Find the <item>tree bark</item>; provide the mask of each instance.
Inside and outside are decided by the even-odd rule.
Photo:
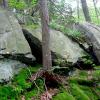
[[[4,8],[8,8],[8,0],[3,0],[3,6]]]
[[[81,0],[82,7],[85,18],[85,19],[87,22],[91,22],[91,17],[90,17],[88,8],[86,0]]]
[[[96,1],[94,0],[93,1],[94,6],[97,19],[99,25],[99,17],[96,5]]]
[[[80,19],[79,8],[79,0],[76,0],[77,4],[77,12],[78,22]]]
[[[42,52],[43,56],[43,65],[44,69],[48,70],[49,69],[52,67],[51,54],[50,45],[50,41],[49,26],[49,17],[48,13],[47,0],[39,0],[40,10],[41,23],[42,29],[42,50],[43,54]]]

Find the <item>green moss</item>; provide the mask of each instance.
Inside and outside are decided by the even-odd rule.
[[[85,93],[86,94],[87,94],[90,99],[91,100],[98,100],[99,98],[93,91],[90,87],[84,86],[80,86],[80,87]],[[95,89],[95,91],[96,91],[96,90]]]
[[[97,85],[95,88],[96,89],[93,89],[95,84],[95,82],[98,86],[100,82],[98,79],[100,74],[99,73],[100,71],[98,70],[94,70],[92,73],[93,80],[87,80],[88,75],[87,72],[88,71],[80,71],[78,70],[75,76],[70,77],[69,82],[70,89],[71,93],[76,99],[77,100],[89,100],[87,99],[94,100],[98,100],[100,97],[96,94],[99,94],[100,93],[100,89]]]
[[[95,78],[96,78],[100,79],[100,70],[97,70],[93,72],[94,79]]]
[[[37,72],[37,71],[41,66],[42,65],[37,65],[34,67],[30,67],[32,66],[22,69],[19,73],[19,74],[15,76],[11,83],[10,83],[6,85],[0,85],[0,100],[9,100],[7,99],[14,100],[20,100],[22,94],[26,96],[26,98],[30,98],[32,93],[32,96],[37,95],[37,89],[36,85],[28,80],[31,75],[32,74],[36,72]],[[42,92],[44,85],[43,86],[43,81],[42,79],[38,79],[37,81],[36,79],[36,83]]]
[[[33,91],[27,92],[26,91],[25,96],[26,100],[32,100],[30,99],[34,96],[37,96],[37,92],[39,92],[35,89],[31,90]]]
[[[64,92],[60,93],[53,97],[53,100],[75,100],[75,98],[70,94],[66,91],[62,91]]]
[[[85,79],[83,80],[87,79],[88,75],[87,71],[79,71],[79,75],[77,76],[81,76],[78,78]]]
[[[84,76],[88,75],[87,74],[87,72],[85,71],[81,71],[80,70],[79,75]]]
[[[64,85],[60,85],[59,88],[59,93],[57,95],[53,96],[53,99],[51,100],[75,100],[75,99],[72,94],[70,94],[68,89],[69,88],[65,89]]]
[[[24,88],[28,86],[28,82],[27,84],[26,79],[28,79],[29,75],[30,77],[29,72],[26,72],[28,71],[24,69],[19,73],[20,74],[16,76],[14,80],[14,84],[20,85],[23,89]]]
[[[79,89],[79,86],[75,84],[71,84],[70,86],[71,88],[71,92],[76,99],[77,100],[90,100],[88,96],[87,96],[83,90],[82,91],[80,87]]]
[[[74,38],[80,42],[84,43],[85,42],[85,38],[84,35],[81,34],[78,30],[74,29],[67,28],[63,25],[58,24],[54,21],[53,20],[50,24],[50,27],[56,30],[58,30],[62,32],[67,36],[72,37],[70,38]]]
[[[7,99],[13,100],[17,98],[17,93],[15,92],[13,87],[9,85],[3,85],[5,86],[0,86],[0,100],[9,100]]]
[[[30,82],[29,79],[31,75],[32,74],[36,72],[37,72],[37,71],[41,66],[42,65],[37,65],[34,67],[30,67],[32,66],[22,69],[19,73],[19,74],[15,76],[11,83],[10,83],[6,85],[0,85],[0,100],[9,100],[7,99],[14,100],[21,100],[21,98],[24,94],[25,98],[25,100],[31,100],[32,97],[34,97],[38,100],[39,95],[45,91],[44,88],[44,80],[41,78],[37,79],[35,82],[34,84],[34,82]],[[84,84],[86,83],[90,83],[89,82],[87,79],[88,74],[87,73],[86,71],[82,71],[76,70],[75,75],[70,76],[70,78],[68,80],[69,85],[67,86],[68,88],[68,90],[66,90],[65,91],[64,86],[63,86],[59,88],[59,92],[55,97],[54,95],[53,100],[98,100],[100,97],[98,95],[100,92],[100,87],[99,89],[97,85],[96,87],[86,85]],[[100,77],[99,76],[100,71],[99,70],[95,70],[94,72],[93,70],[93,79],[94,77],[96,78],[96,80],[89,80],[91,81],[97,81],[99,85],[98,78],[97,79],[96,77]],[[79,83],[81,82],[82,84]],[[84,83],[82,82],[86,82]]]
[[[77,80],[79,79],[75,78],[73,78],[73,77],[69,79],[69,84],[72,83],[78,84]]]
[[[14,84],[20,85],[23,89],[30,87],[32,84],[33,83],[27,82],[27,78],[28,79],[32,76],[30,75],[34,73],[39,69],[40,65],[35,66],[37,67],[29,67],[22,69],[18,75],[14,78],[13,83]]]
[[[43,91],[44,87],[44,85],[42,84],[44,84],[42,79],[38,79],[35,81],[35,85],[33,81],[33,83],[28,81],[28,80],[31,76],[31,74],[36,73],[34,72],[38,72],[37,71],[40,67],[40,65],[35,66],[37,67],[29,67],[26,69],[21,70],[21,71],[15,78],[13,83],[14,83],[15,86],[16,84],[15,91],[17,91],[19,94],[20,96],[21,91],[25,96],[26,100],[29,100],[31,97],[36,96],[39,94],[36,92],[40,92]],[[39,91],[38,89],[39,87]]]
[[[35,86],[31,89],[33,90],[27,91],[25,93],[26,100],[32,100],[30,98],[34,97],[38,98],[38,97],[42,92],[43,94],[44,88],[44,84],[43,79],[37,79],[35,82],[37,86],[33,85]]]
[[[40,26],[36,24],[30,24],[32,25],[27,25],[27,28],[36,29]]]

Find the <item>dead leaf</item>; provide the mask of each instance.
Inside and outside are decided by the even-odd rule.
[[[50,89],[41,95],[41,99],[39,100],[51,100],[52,98],[52,96],[56,95],[58,93],[58,89]]]
[[[25,100],[25,96],[23,95],[21,99],[21,100]]]
[[[40,98],[40,100],[51,100],[52,99],[52,95],[47,91],[48,92],[43,93]]]

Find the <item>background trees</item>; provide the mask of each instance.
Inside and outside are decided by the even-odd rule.
[[[50,18],[49,16],[50,21],[52,21],[56,20],[56,23],[59,22],[58,25],[59,23],[62,24],[68,23],[69,26],[69,23],[67,22],[72,22],[72,23],[76,21],[74,20],[82,22],[84,21],[84,17],[85,17],[86,21],[87,21],[91,22],[90,21],[98,23],[100,12],[99,14],[99,9],[100,7],[98,5],[99,3],[98,2],[100,1],[94,2],[96,0],[87,0],[89,1],[83,0],[75,0],[77,1],[77,5],[74,0],[48,0],[48,6],[49,12]],[[39,0],[8,0],[8,4],[10,9],[15,8],[18,10],[22,11],[23,10],[27,10],[29,14],[33,16],[35,11],[36,13],[38,8],[37,5],[37,1]],[[64,19],[61,21],[59,21],[59,19]],[[7,1],[5,0],[0,0],[3,1]],[[33,14],[32,12],[33,10]],[[2,4],[3,6],[3,3]],[[83,9],[85,10],[82,10]],[[84,16],[83,15],[84,13]]]
[[[3,4],[4,8],[7,8],[8,6],[8,0],[3,0]]]
[[[49,17],[48,13],[47,0],[39,0],[39,3],[40,7],[39,5],[40,9],[40,15],[41,19],[42,31],[42,47],[43,59],[43,63],[44,69],[50,69],[52,66],[51,55],[50,44],[50,40],[49,27]]]
[[[84,18],[85,16],[86,21],[90,22],[99,21],[99,13],[96,19],[95,10],[97,15],[96,3],[92,0],[81,0],[66,0],[10,0],[7,4],[7,0],[2,0],[1,5],[11,11],[4,10],[0,8],[0,45],[0,49],[6,53],[0,55],[0,68],[1,74],[0,76],[4,76],[4,78],[1,77],[0,80],[5,82],[2,85],[0,82],[0,99],[3,100],[43,100],[68,100],[66,99],[73,100],[99,100],[100,96],[98,92],[100,89],[98,88],[100,80],[99,76],[100,72],[96,67],[98,67],[98,60],[100,57],[99,53],[100,51],[94,48],[100,47],[98,33],[100,33],[99,26],[91,24],[81,24],[81,22],[85,22]],[[18,60],[30,66],[24,68],[20,73],[13,78],[12,76],[7,78],[12,81],[7,85],[8,81],[5,77],[10,74],[8,72],[14,74],[18,66],[19,69],[19,64]],[[95,9],[90,7],[90,1],[94,2]],[[11,67],[5,74],[1,73],[6,71],[5,67]],[[50,39],[51,37],[51,41],[52,57],[54,59],[51,59]],[[93,75],[88,75],[92,73],[87,73],[87,70],[93,71]],[[23,36],[26,40],[21,43],[17,43],[21,41]],[[11,59],[17,60],[18,64],[13,65],[14,61]],[[30,50],[23,52],[24,46]],[[9,47],[11,49],[9,53],[4,50],[8,47],[7,51],[9,51]],[[22,53],[16,52],[21,50],[18,49],[21,48]],[[51,31],[51,35],[49,32],[49,26]],[[2,48],[4,44],[6,48]],[[96,25],[99,22],[95,22]],[[40,31],[42,26],[42,32]],[[91,33],[93,37],[91,39]],[[44,63],[42,64],[42,58]],[[13,41],[15,42],[12,46]],[[91,76],[87,79],[86,77]],[[14,13],[15,14],[11,14],[11,12]],[[80,23],[75,23],[78,21]],[[86,33],[87,36],[85,40]],[[27,45],[27,41],[28,43],[30,45]],[[14,65],[16,67],[14,70]],[[79,30],[82,29],[82,32]],[[11,45],[8,44],[11,42]],[[82,2],[82,6],[80,6],[81,4]],[[42,66],[44,67],[41,69]],[[43,59],[42,57],[43,53]],[[49,7],[49,12],[48,10]],[[82,10],[83,7],[83,12]],[[89,36],[90,33],[90,38]],[[41,37],[42,34],[42,39]],[[53,61],[53,66],[52,64]]]
[[[91,20],[88,8],[86,0],[81,0],[83,12],[84,12],[85,20],[89,22],[91,22]]]
[[[97,20],[99,24],[99,18],[98,11],[96,5],[96,0],[93,0],[93,2],[94,6],[97,19]]]

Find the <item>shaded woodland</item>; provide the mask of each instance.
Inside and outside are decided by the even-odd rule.
[[[98,0],[0,0],[0,100],[100,100],[100,1]]]

